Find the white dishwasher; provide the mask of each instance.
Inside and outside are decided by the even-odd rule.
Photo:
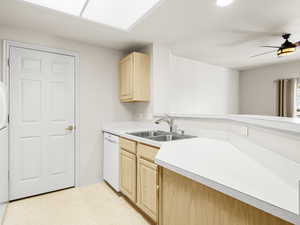
[[[119,176],[119,150],[119,137],[111,134],[109,133],[104,132],[104,159],[103,174],[104,180],[108,183],[118,192],[120,192],[119,181],[120,177]]]

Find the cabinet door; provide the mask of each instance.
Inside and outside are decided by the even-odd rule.
[[[158,180],[157,165],[143,159],[139,158],[138,163],[138,183],[139,187],[138,190],[138,200],[137,205],[148,215],[156,222],[157,220],[158,195]]]
[[[133,79],[133,55],[131,55],[127,57],[120,62],[120,99],[123,100],[128,100],[132,98],[133,93],[132,89]]]
[[[121,149],[120,158],[120,172],[121,176],[120,179],[121,187],[121,192],[131,200],[136,203],[136,155],[128,152]]]

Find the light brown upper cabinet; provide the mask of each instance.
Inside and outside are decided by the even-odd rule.
[[[150,61],[149,56],[138,52],[134,52],[124,58],[120,62],[120,98],[121,102],[144,102],[149,101],[150,91]]]

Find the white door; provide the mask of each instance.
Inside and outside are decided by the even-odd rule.
[[[5,85],[0,80],[0,129],[5,127],[7,126],[8,112],[7,95],[7,89]]]
[[[75,160],[75,136],[72,127],[68,130],[67,128],[74,125],[75,121],[74,110],[74,67],[75,65],[74,58],[75,57],[22,48],[10,47],[10,200],[31,196],[52,191],[74,186],[75,180],[74,176]]]

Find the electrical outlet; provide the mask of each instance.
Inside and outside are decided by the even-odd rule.
[[[138,119],[141,120],[145,119],[144,118],[144,117],[143,113],[139,113],[138,115]]]
[[[241,127],[240,130],[240,134],[243,136],[248,136],[248,127]]]
[[[149,113],[145,115],[145,119],[148,120],[153,120],[153,115]]]

